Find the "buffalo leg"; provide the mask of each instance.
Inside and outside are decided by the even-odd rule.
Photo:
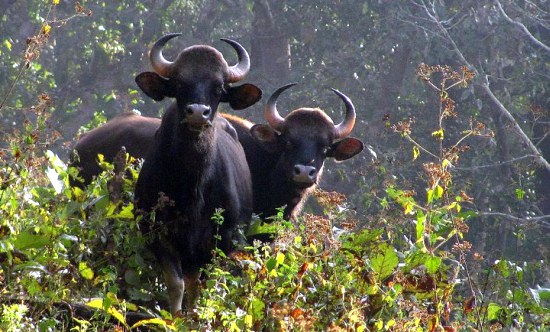
[[[194,303],[198,296],[200,292],[199,282],[200,272],[198,271],[188,275],[184,275],[185,287],[186,289],[185,300],[186,310],[192,310]]]
[[[175,314],[181,313],[182,305],[184,294],[184,280],[182,277],[182,271],[180,263],[176,261],[172,261],[165,259],[162,265],[165,282],[167,288],[169,300],[169,304],[172,315],[177,315]]]

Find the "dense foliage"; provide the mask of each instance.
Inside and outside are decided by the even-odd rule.
[[[512,329],[543,331],[550,325],[549,229],[547,201],[548,172],[528,144],[533,144],[546,157],[547,119],[549,110],[550,10],[546,1],[337,1],[328,5],[315,1],[235,0],[115,1],[8,0],[0,4],[0,135],[0,330],[182,330],[328,330],[455,331]],[[319,105],[336,119],[340,118],[339,102],[327,89],[334,86],[351,97],[359,112],[354,134],[370,145],[363,154],[343,164],[327,163],[323,182],[298,222],[274,221],[278,236],[273,245],[252,244],[225,258],[221,252],[205,270],[202,293],[196,309],[182,317],[170,317],[166,310],[163,284],[133,217],[133,188],[141,163],[121,154],[113,164],[103,163],[106,172],[84,190],[68,187],[67,152],[77,132],[94,127],[122,111],[137,109],[150,117],[162,114],[162,107],[143,97],[132,82],[136,74],[149,68],[146,49],[161,33],[183,31],[180,47],[196,43],[211,44],[230,54],[216,39],[227,36],[239,40],[252,52],[253,69],[249,79],[267,93],[290,81],[300,81],[300,88],[280,102],[280,109]],[[238,114],[262,123],[260,107],[253,107]],[[178,51],[177,46],[166,49],[167,57]]]

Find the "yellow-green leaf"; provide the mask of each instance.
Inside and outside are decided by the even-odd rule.
[[[90,280],[94,278],[94,273],[92,269],[88,267],[86,262],[85,261],[81,261],[79,264],[79,271],[82,276],[83,277],[88,280]]]
[[[459,203],[455,201],[456,202],[453,202],[447,206],[447,210],[451,210],[455,209],[457,213],[461,211],[461,207]]]
[[[103,307],[103,300],[101,299],[94,299],[85,304],[87,305],[87,306],[98,309],[102,309]]]
[[[4,43],[4,44],[9,51],[11,51],[12,47],[12,45],[10,41],[9,40],[5,40]]]
[[[115,218],[124,219],[134,219],[134,214],[133,212],[134,208],[133,203],[129,203],[126,207],[125,205],[118,214],[114,215]]]
[[[420,154],[420,151],[418,147],[417,146],[413,146],[413,160],[416,160]]]
[[[439,140],[443,140],[444,138],[444,132],[442,128],[438,130],[431,133],[433,134],[430,134],[434,137],[438,138]]]
[[[51,29],[51,26],[49,24],[45,24],[42,28],[42,33],[46,35],[50,33]]]
[[[245,318],[245,325],[250,328],[253,326],[253,319],[252,315],[246,315]]]
[[[53,5],[58,5],[60,1],[61,0],[52,0]]]
[[[87,305],[87,306],[105,311],[109,314],[115,318],[121,323],[126,326],[127,326],[126,322],[125,321],[124,316],[122,313],[112,306],[109,306],[106,311],[103,304],[104,301],[101,299],[94,299],[85,304]]]
[[[172,330],[176,329],[174,325],[168,323],[164,320],[159,318],[151,318],[153,319],[148,319],[140,320],[130,327],[131,330],[138,327],[148,325],[156,325],[166,327]]]
[[[279,265],[283,263],[285,258],[285,255],[283,253],[279,252],[278,252],[276,257],[276,261],[277,265]]]
[[[441,186],[437,185],[434,190],[434,197],[435,199],[439,199],[443,196],[444,190]]]
[[[413,214],[415,210],[414,207],[415,207],[413,203],[409,201],[403,202],[404,214],[409,215],[409,214]]]

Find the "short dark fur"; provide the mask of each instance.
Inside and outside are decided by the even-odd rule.
[[[79,170],[79,175],[83,181],[71,178],[71,185],[76,186],[83,187],[91,182],[94,176],[98,175],[102,171],[97,161],[97,155],[100,154],[104,155],[104,160],[112,163],[116,155],[123,146],[129,154],[137,158],[144,158],[153,140],[154,135],[160,125],[160,119],[140,116],[132,112],[128,112],[117,116],[103,125],[83,134],[75,145],[71,157],[70,166],[75,167]]]

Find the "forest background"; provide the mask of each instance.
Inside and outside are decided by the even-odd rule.
[[[147,116],[160,116],[169,102],[156,103],[139,92],[133,77],[150,68],[147,52],[154,41],[167,32],[183,33],[163,51],[168,59],[190,44],[209,44],[221,50],[231,64],[237,59],[219,38],[236,39],[252,54],[252,69],[246,80],[261,87],[265,97],[258,105],[233,113],[261,124],[264,99],[278,87],[293,81],[300,84],[278,102],[281,110],[319,106],[337,121],[343,117],[340,102],[329,90],[334,87],[349,96],[356,106],[358,121],[352,134],[367,144],[365,152],[344,163],[327,162],[320,189],[345,194],[346,200],[325,202],[321,191],[305,208],[308,217],[322,216],[333,226],[353,219],[355,236],[346,242],[368,248],[357,236],[368,229],[374,240],[389,244],[405,268],[390,264],[392,273],[378,271],[373,257],[366,254],[376,284],[393,289],[387,278],[401,273],[405,276],[420,265],[427,266],[428,274],[439,272],[442,258],[459,261],[463,289],[455,285],[442,287],[449,294],[427,301],[436,307],[412,327],[453,326],[456,330],[472,324],[479,328],[493,324],[537,328],[549,322],[530,315],[548,311],[550,279],[550,94],[550,3],[544,0],[438,1],[337,0],[322,5],[319,1],[261,0],[230,0],[72,1],[8,0],[0,3],[0,125],[2,166],[0,204],[0,288],[14,298],[3,305],[4,325],[9,313],[24,312],[17,324],[64,325],[56,315],[34,308],[28,298],[44,290],[44,275],[23,281],[17,274],[49,265],[36,257],[56,250],[39,241],[41,234],[54,234],[41,228],[33,213],[50,222],[71,221],[67,211],[54,217],[62,202],[74,202],[74,193],[60,200],[44,172],[55,157],[45,151],[50,150],[65,162],[78,135],[121,113],[136,110]],[[276,326],[303,323],[321,324],[321,315],[293,301],[287,322],[277,314],[277,300],[261,310],[250,303],[240,327]],[[356,305],[361,314],[354,318],[334,318],[335,325],[350,326],[364,322],[365,328],[390,329],[402,324],[395,314],[415,311],[402,305],[387,311],[371,304]],[[80,283],[98,285],[99,265],[93,267],[93,277],[86,272],[92,255],[71,253],[64,268],[76,263]],[[446,316],[445,302],[462,302],[463,312]],[[491,273],[501,275],[499,291],[484,288]],[[512,311],[510,303],[519,303],[511,285],[525,291],[525,301]],[[421,264],[411,258],[416,249],[427,254]],[[24,295],[27,310],[7,305],[22,303],[16,294]],[[33,198],[45,211],[23,212],[33,208]],[[82,241],[93,236],[65,231]],[[103,308],[110,315],[104,300],[114,289],[103,290]],[[124,218],[124,208],[117,205],[115,218]],[[224,320],[201,317],[200,325]],[[61,297],[46,295],[48,301],[57,303]],[[378,292],[369,287],[370,300]],[[300,260],[286,259],[301,268]],[[89,195],[101,196],[101,192],[90,190]],[[478,315],[466,320],[474,308]],[[144,300],[135,294],[127,300]],[[419,300],[418,308],[431,306]],[[509,277],[522,271],[517,281]],[[387,250],[371,247],[373,252]]]

